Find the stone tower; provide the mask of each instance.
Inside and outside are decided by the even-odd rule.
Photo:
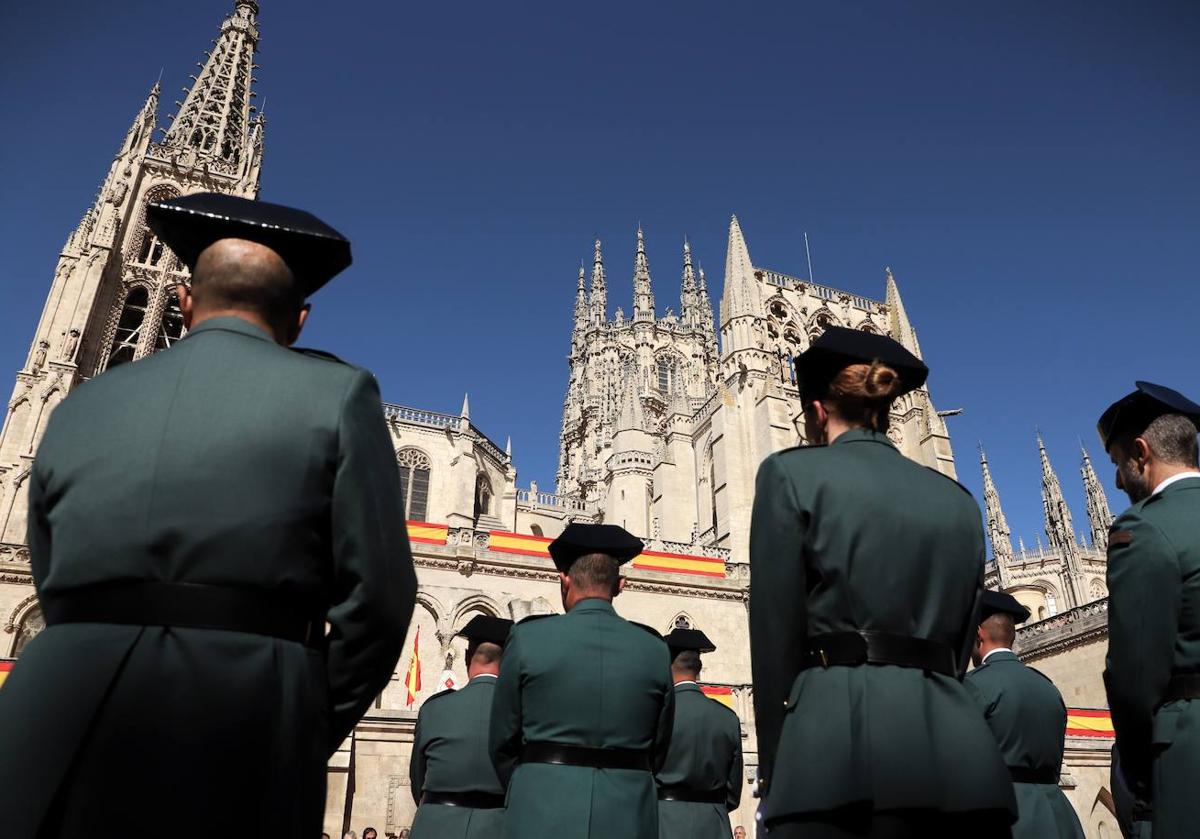
[[[213,191],[256,198],[262,159],[264,121],[251,103],[259,5],[252,0],[237,0],[185,97],[162,140],[155,142],[159,86],[155,85],[135,117],[93,202],[64,244],[25,364],[18,374],[0,440],[0,542],[24,542],[26,481],[34,452],[51,411],[76,384],[121,363],[130,362],[167,347],[184,334],[173,287],[189,277],[177,259],[144,225],[146,203],[198,191]]]
[[[1064,586],[1069,609],[1087,602],[1080,565],[1079,547],[1072,523],[1071,513],[1063,495],[1059,480],[1049,460],[1040,432],[1037,437],[1042,474],[1042,492],[1045,520],[1045,528],[1050,550],[1061,556],[1064,567]]]
[[[1113,515],[1109,507],[1103,487],[1093,468],[1086,448],[1081,447],[1082,455],[1081,473],[1083,479],[1086,502],[1086,510],[1089,523],[1090,535],[1093,547],[1101,551],[1107,551],[1109,528],[1113,520]]]
[[[1010,530],[1001,506],[999,495],[994,483],[984,449],[980,444],[980,460],[983,479],[984,509],[986,529],[999,577],[999,586],[1003,589],[1008,587],[1008,569],[1014,560]]]
[[[735,216],[729,226],[724,284],[720,299],[719,346],[704,268],[693,265],[690,243],[684,241],[678,316],[670,310],[658,317],[644,231],[637,231],[633,276],[633,318],[627,321],[620,307],[610,321],[607,310],[609,288],[599,241],[595,244],[589,295],[581,274],[575,278],[575,306],[557,481],[558,496],[604,521],[620,524],[667,550],[683,552],[715,548],[731,551],[734,563],[745,561],[756,471],[764,456],[799,442],[796,419],[801,412],[792,359],[830,324],[890,335],[916,354],[921,352],[891,271],[886,272],[886,302],[868,299],[754,266],[741,225]],[[945,424],[922,387],[895,402],[889,436],[904,455],[953,477],[954,461]]]

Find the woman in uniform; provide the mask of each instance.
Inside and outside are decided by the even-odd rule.
[[[1011,780],[988,728],[961,682],[974,641],[986,555],[980,512],[970,494],[951,479],[902,455],[887,436],[894,400],[923,385],[929,371],[920,360],[888,337],[830,326],[796,362],[808,444],[766,457],[758,472],[751,533],[750,630],[764,820],[770,837],[844,837],[1007,836],[1016,812]]]

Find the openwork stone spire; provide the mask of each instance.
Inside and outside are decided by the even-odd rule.
[[[253,58],[259,35],[256,20],[258,4],[249,0],[237,0],[233,14],[222,22],[220,34],[194,82],[183,103],[177,103],[179,110],[166,134],[165,145],[192,150],[202,158],[209,158],[239,167],[247,148],[247,138],[251,129],[253,70]]]
[[[889,328],[890,336],[919,358],[922,356],[915,332],[908,317],[894,277],[889,266],[885,269],[886,281],[886,296],[885,301],[888,308]]]
[[[683,251],[683,257],[684,261],[681,285],[681,308],[682,318],[685,323],[692,324],[698,323],[702,316],[699,310],[699,302],[696,279],[692,263],[690,244],[685,236]]]
[[[1042,492],[1044,507],[1046,534],[1051,548],[1064,552],[1074,552],[1077,546],[1070,511],[1063,496],[1059,480],[1050,463],[1043,439],[1039,432],[1037,440],[1042,471]]]
[[[633,317],[634,321],[643,320],[653,320],[655,316],[655,304],[645,248],[644,234],[639,224],[637,235],[637,248],[635,258],[634,283],[634,302]]]
[[[578,274],[575,306],[574,311],[574,329],[577,339],[581,337],[587,326],[588,307],[585,283],[585,269],[581,263]]]
[[[1107,551],[1109,528],[1113,519],[1103,487],[1092,466],[1088,452],[1082,445],[1082,463],[1081,470],[1084,486],[1091,541],[1094,547],[1102,551]]]
[[[607,308],[606,281],[600,239],[596,239],[594,245],[594,259],[591,277],[590,302],[590,315],[592,323],[599,324],[605,323]]]
[[[1013,561],[1013,553],[1010,530],[1003,512],[998,493],[993,480],[986,455],[982,445],[980,445],[980,461],[982,473],[986,524],[988,537],[992,547],[993,557],[997,564],[1001,588],[1006,588],[1008,581],[1008,565]]]

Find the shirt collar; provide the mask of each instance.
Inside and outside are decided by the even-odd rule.
[[[602,598],[585,598],[576,603],[570,612],[595,611],[602,611],[615,614],[615,610],[611,602]]]
[[[1200,471],[1193,470],[1180,473],[1168,478],[1160,483],[1153,491],[1151,495],[1157,495],[1170,485],[1182,480],[1194,478],[1200,478]]]
[[[498,679],[498,676],[495,674],[485,673],[481,673],[469,679],[468,684],[471,684],[484,679]]]
[[[831,445],[838,445],[843,443],[862,442],[871,442],[883,444],[891,448],[895,448],[893,444],[886,434],[869,429],[861,428],[853,428],[844,432],[832,441]]]
[[[1007,653],[1011,655],[1015,655],[1010,648],[999,647],[1001,648],[996,648],[990,651],[985,655],[983,657],[981,661],[981,665],[987,662],[988,658],[997,653]]]

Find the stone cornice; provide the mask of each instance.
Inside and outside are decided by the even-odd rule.
[[[1107,634],[1107,617],[1108,599],[1104,598],[1064,612],[1041,621],[1021,627],[1017,632],[1016,649],[1023,661],[1034,661],[1105,638]]]

